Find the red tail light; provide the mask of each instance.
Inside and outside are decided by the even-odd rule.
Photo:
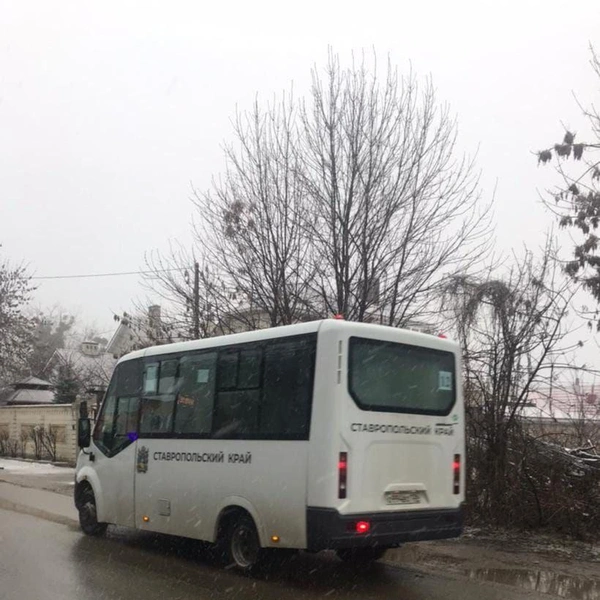
[[[366,521],[361,521],[357,522],[355,527],[356,533],[361,534],[365,534],[369,532],[370,530],[370,522]]]
[[[455,454],[453,464],[453,494],[460,494],[460,486],[461,464],[461,459],[460,454]]]
[[[339,456],[338,469],[338,498],[343,499],[347,497],[347,452],[340,452]]]

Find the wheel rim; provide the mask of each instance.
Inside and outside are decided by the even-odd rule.
[[[80,520],[83,528],[92,529],[98,525],[97,517],[96,506],[93,499],[87,498],[83,504],[80,509]]]
[[[259,549],[256,533],[252,527],[245,525],[236,526],[232,534],[231,543],[231,553],[234,560],[237,565],[243,568],[248,568],[252,566],[256,563],[258,557]]]

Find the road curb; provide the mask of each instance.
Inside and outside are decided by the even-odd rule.
[[[49,486],[37,484],[38,485],[32,485],[24,481],[16,481],[10,478],[5,478],[0,470],[0,483],[5,483],[26,489],[40,490],[57,494],[62,496],[73,497],[73,493],[74,487],[69,484],[65,484],[65,491],[58,490],[56,486]]]
[[[14,457],[0,456],[1,459],[10,461],[26,463],[32,464],[49,465],[61,468],[74,468],[74,464],[64,461],[39,460],[28,458]]]
[[[74,519],[29,506],[6,500],[0,496],[0,509],[2,509],[25,514],[61,524],[71,526],[78,526],[78,521]]]

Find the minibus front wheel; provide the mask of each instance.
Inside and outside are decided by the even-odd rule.
[[[85,482],[80,485],[77,491],[76,498],[76,506],[78,510],[79,518],[79,522],[82,530],[86,535],[95,536],[99,536],[104,534],[107,528],[107,524],[98,522],[96,503],[94,493],[89,483]]]

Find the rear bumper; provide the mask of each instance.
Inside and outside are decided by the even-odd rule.
[[[307,549],[316,551],[327,549],[377,546],[394,547],[404,542],[443,539],[457,537],[463,532],[463,508],[453,509],[365,513],[342,515],[335,509],[307,507]],[[354,527],[358,521],[368,521],[371,527],[368,534],[357,534]]]

